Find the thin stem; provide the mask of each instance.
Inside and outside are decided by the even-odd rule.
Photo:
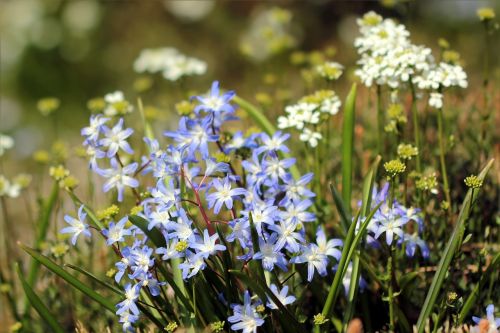
[[[446,149],[444,140],[443,121],[443,112],[442,108],[438,110],[438,138],[439,142],[440,160],[441,170],[443,181],[443,187],[446,199],[450,208],[451,206],[451,199],[448,181],[445,159],[445,151]]]
[[[395,327],[394,306],[394,300],[393,279],[393,265],[394,245],[391,245],[389,261],[388,262],[389,285],[388,288],[389,295],[388,299],[389,303],[389,316],[390,320],[389,325],[389,331],[391,332],[395,332]]]
[[[380,85],[377,85],[377,119],[378,133],[377,148],[377,152],[378,154],[382,154],[383,147],[383,143],[384,123],[385,123],[383,110],[382,103],[382,89]]]
[[[416,169],[418,173],[422,173],[421,158],[421,153],[422,155],[420,144],[420,136],[419,127],[418,112],[416,100],[416,92],[411,77],[409,81],[410,82],[411,96],[412,96],[411,107],[413,119],[414,138],[415,142],[415,146],[416,146],[418,150],[418,154],[416,156]]]

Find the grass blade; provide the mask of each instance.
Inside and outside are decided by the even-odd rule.
[[[440,291],[449,267],[453,258],[461,243],[461,238],[464,232],[467,220],[473,203],[478,191],[479,190],[469,189],[464,200],[453,232],[446,246],[436,272],[434,276],[423,306],[418,319],[417,324],[418,333],[424,332],[426,319],[430,316]],[[492,158],[477,177],[483,181],[485,177],[492,165],[494,160]]]
[[[272,135],[276,132],[276,128],[274,126],[267,118],[262,111],[252,104],[238,96],[234,96],[233,100],[235,101],[246,114],[250,116],[257,126],[267,133],[268,135]]]
[[[345,234],[349,228],[349,226],[351,222],[351,218],[350,213],[348,213],[347,209],[343,200],[340,193],[338,191],[333,183],[330,183],[330,189],[332,193],[335,205],[339,213],[340,217],[341,225],[344,232]]]
[[[21,281],[22,287],[29,302],[33,308],[37,311],[40,316],[50,327],[52,332],[59,333],[64,333],[65,331],[60,324],[59,324],[54,316],[43,303],[30,286],[24,278],[22,273],[18,264],[16,264],[16,268],[19,280]]]
[[[107,298],[99,294],[90,287],[86,285],[48,258],[33,249],[26,246],[22,244],[20,244],[23,250],[33,257],[34,259],[60,277],[74,287],[79,290],[84,294],[100,304],[105,308],[110,311],[114,314],[116,310],[114,304]]]
[[[479,296],[479,293],[493,272],[497,272],[497,266],[500,266],[500,253],[497,253],[485,272],[482,275],[480,280],[478,284],[476,285],[463,305],[458,317],[458,324],[461,325],[466,318],[470,310],[477,300]]]
[[[353,156],[354,130],[355,120],[356,84],[353,84],[351,89],[346,99],[344,111],[344,117],[342,135],[342,198],[349,214],[351,211],[352,176],[353,172],[352,168]]]

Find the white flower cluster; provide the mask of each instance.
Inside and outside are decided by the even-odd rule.
[[[357,63],[361,66],[356,70],[356,74],[366,86],[370,86],[374,83],[378,85],[386,85],[395,90],[410,80],[420,89],[435,91],[443,88],[454,87],[467,87],[467,76],[463,69],[460,65],[441,62],[437,64],[430,49],[426,47],[412,44],[409,38],[410,34],[403,25],[397,23],[391,19],[384,19],[379,15],[370,11],[357,21],[360,28],[361,36],[356,39],[354,44],[361,58]],[[438,105],[436,95],[431,100],[431,106]]]
[[[317,131],[318,126],[326,119],[330,116],[338,113],[341,105],[341,101],[333,90],[321,90],[311,95],[305,96],[296,104],[285,106],[286,116],[280,116],[278,119],[278,125],[279,129],[294,128],[301,131],[300,140],[306,142],[312,147],[316,147],[318,143],[323,137],[321,133]],[[312,129],[306,126],[314,127]]]
[[[146,72],[153,73],[157,73],[161,72],[164,78],[171,81],[175,81],[184,76],[203,75],[207,69],[207,65],[204,61],[184,55],[174,48],[166,47],[165,48],[149,49],[142,50],[139,56],[134,63],[134,71],[141,73]]]
[[[11,198],[16,198],[20,196],[22,190],[28,186],[31,181],[31,176],[27,174],[20,174],[16,176],[11,180],[8,180],[5,176],[0,174],[0,197],[4,197],[3,196]]]
[[[14,141],[11,137],[0,133],[0,156],[3,156],[6,150],[7,150],[11,149],[14,145]]]

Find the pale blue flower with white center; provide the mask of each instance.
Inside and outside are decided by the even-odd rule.
[[[229,171],[229,166],[227,163],[221,162],[216,162],[213,158],[209,158],[205,160],[206,166],[204,176],[208,177],[212,175],[217,172],[221,172],[225,173]]]
[[[403,237],[398,243],[398,244],[402,244],[404,242],[406,250],[406,255],[411,258],[413,258],[416,252],[417,247],[421,249],[420,250],[424,259],[425,259],[429,258],[430,252],[428,247],[424,240],[423,240],[419,237],[418,232],[414,232],[416,233],[410,234],[405,233]]]
[[[247,248],[249,243],[251,243],[250,224],[248,218],[238,218],[230,221],[229,226],[231,229],[231,233],[225,238],[229,242],[233,242],[238,239],[242,248]]]
[[[178,266],[182,271],[182,276],[184,280],[192,277],[197,274],[201,270],[203,270],[206,266],[205,260],[202,256],[198,255],[188,250],[186,253],[185,261]]]
[[[135,188],[139,186],[139,182],[134,178],[130,176],[134,174],[138,166],[138,163],[132,163],[126,166],[121,167],[116,160],[117,159],[112,158],[110,162],[112,167],[108,169],[102,169],[96,170],[100,175],[108,179],[103,186],[103,191],[107,192],[113,188],[117,188],[118,198],[119,202],[123,201],[123,193],[126,186],[130,187]]]
[[[403,238],[403,231],[402,227],[406,224],[408,220],[402,217],[396,210],[391,208],[386,212],[382,213],[377,211],[377,215],[375,219],[378,223],[377,229],[376,229],[374,237],[377,239],[383,234],[385,233],[386,242],[389,246],[393,243],[394,235],[396,235],[400,238]]]
[[[474,316],[472,318],[475,324],[479,325],[472,328],[470,333],[498,333],[498,328],[500,328],[500,317],[495,317],[495,307],[493,304],[489,304],[486,308],[486,318],[482,318]]]
[[[292,295],[293,296],[288,296],[289,287],[285,285],[280,291],[277,286],[274,284],[270,284],[270,288],[274,295],[277,297],[281,304],[285,306],[293,303],[296,301],[296,297]],[[275,310],[279,309],[279,308],[270,297],[268,297],[268,301],[266,305],[269,308]]]
[[[316,269],[321,276],[325,276],[327,273],[327,269],[326,269],[328,262],[327,256],[320,251],[319,247],[315,244],[310,244],[306,246],[302,246],[301,250],[302,252],[300,255],[295,257],[290,260],[290,262],[295,263],[307,263],[308,267],[308,279],[309,283],[313,278]]]
[[[291,174],[287,174],[282,178],[284,183],[281,187],[286,194],[286,195],[280,203],[280,204],[285,205],[289,204],[291,200],[292,201],[297,202],[304,198],[310,198],[315,197],[315,193],[308,189],[306,186],[312,179],[314,175],[313,173],[309,173],[295,180]]]
[[[166,228],[169,222],[172,222],[170,213],[167,209],[157,207],[151,211],[149,208],[146,214],[148,222],[148,230],[151,230],[156,227],[159,226],[162,228]]]
[[[122,326],[124,332],[134,332],[136,331],[132,325],[133,324],[140,319],[138,315],[131,314],[130,312],[123,312],[120,316],[119,322],[123,325]]]
[[[109,118],[104,117],[100,114],[90,116],[90,123],[88,127],[84,127],[81,131],[81,135],[86,138],[84,144],[90,144],[94,145],[97,143],[99,136],[103,131],[103,127]]]
[[[295,164],[296,158],[286,158],[281,160],[276,157],[272,157],[267,159],[262,162],[262,166],[264,174],[268,177],[270,177],[273,182],[277,182],[279,179],[283,179],[287,175],[287,171],[285,171]]]
[[[234,107],[230,103],[231,99],[235,96],[235,91],[229,91],[221,95],[219,89],[219,82],[215,80],[212,84],[210,92],[207,96],[197,96],[193,97],[201,104],[196,106],[194,110],[197,114],[201,110],[207,112],[212,112],[217,113],[224,112],[231,113],[234,111]]]
[[[235,305],[233,308],[233,316],[228,317],[228,321],[233,324],[231,327],[232,330],[237,331],[241,330],[244,333],[256,333],[258,327],[263,325],[264,321],[261,317],[256,310],[256,305],[252,304],[250,295],[247,289],[244,295],[244,305]]]
[[[339,261],[341,257],[341,252],[339,249],[343,244],[342,240],[338,239],[332,239],[327,241],[325,233],[321,226],[317,228],[316,237],[316,243],[318,246],[320,253],[330,256],[334,258]]]
[[[284,143],[291,135],[287,133],[283,135],[281,131],[276,131],[271,138],[268,134],[264,133],[261,134],[260,137],[262,144],[259,148],[256,149],[257,154],[260,154],[264,152],[279,152],[288,153],[289,149]]]
[[[157,248],[155,252],[158,254],[162,255],[161,259],[165,261],[167,261],[171,259],[178,258],[182,257],[184,254],[177,251],[176,248],[177,243],[178,245],[178,240],[174,239],[170,241],[167,239],[168,235],[165,234],[166,244],[166,246]]]
[[[133,132],[132,128],[123,129],[124,119],[120,118],[117,124],[111,129],[106,126],[103,126],[103,132],[106,138],[99,140],[99,144],[103,146],[108,148],[107,155],[108,157],[112,157],[116,155],[119,149],[120,149],[129,154],[133,154],[133,151],[126,139],[131,136]]]
[[[412,207],[407,208],[403,206],[399,205],[398,205],[401,210],[402,214],[405,215],[406,219],[415,221],[418,225],[418,226],[420,233],[423,229],[424,225],[423,217],[422,219],[421,213],[421,209]]]
[[[296,232],[297,226],[297,222],[282,220],[278,224],[269,226],[269,230],[273,231],[279,236],[276,243],[276,247],[279,251],[286,245],[288,250],[293,253],[297,253],[300,249],[300,243],[303,243],[305,241],[303,236],[298,232]]]
[[[277,235],[273,233],[267,240],[259,239],[259,243],[260,251],[253,255],[253,259],[262,260],[262,265],[264,269],[268,271],[272,271],[275,265],[279,267],[282,271],[287,271],[287,263],[285,258],[283,254],[279,250],[276,245]]]
[[[72,245],[76,245],[77,238],[82,234],[87,237],[91,237],[91,232],[90,232],[88,224],[84,223],[87,215],[84,209],[84,205],[81,205],[78,211],[78,217],[77,219],[68,215],[64,215],[64,219],[70,226],[64,228],[60,230],[60,233],[66,233],[73,234],[71,241]]]
[[[139,315],[139,310],[136,304],[137,299],[138,301],[140,290],[140,285],[136,284],[137,285],[131,285],[130,283],[125,286],[125,300],[117,304],[118,309],[116,313],[117,315],[121,315],[122,313],[129,312],[133,313],[135,315]]]
[[[115,275],[115,280],[118,284],[119,283],[126,271],[130,266],[131,261],[133,261],[132,257],[131,256],[131,251],[130,247],[127,246],[121,249],[121,251],[122,258],[119,262],[115,263],[115,267],[116,267],[118,271]]]
[[[205,229],[203,236],[202,242],[195,242],[190,244],[191,248],[198,250],[197,255],[199,255],[206,259],[211,255],[213,255],[218,251],[222,251],[227,250],[225,246],[220,244],[216,244],[219,238],[217,233],[210,235],[207,229]]]
[[[247,181],[248,185],[253,185],[258,186],[263,180],[261,176],[263,173],[263,168],[259,156],[255,150],[254,150],[252,154],[252,160],[247,159],[241,162],[243,168],[246,172],[247,176]]]
[[[313,222],[316,218],[313,213],[306,211],[312,205],[311,201],[307,199],[296,203],[291,203],[286,206],[286,210],[280,212],[281,217],[288,223],[295,223],[300,224],[306,222]]]
[[[172,238],[176,238],[180,240],[191,241],[195,241],[195,231],[191,228],[192,222],[188,217],[184,209],[178,209],[178,216],[177,221],[168,222],[165,228],[169,231],[174,231],[168,235]]]
[[[98,170],[99,168],[97,163],[97,159],[105,158],[106,154],[106,153],[98,148],[98,147],[92,145],[88,145],[86,150],[86,154],[89,161],[89,169],[92,170]]]
[[[278,207],[274,206],[269,202],[257,201],[253,206],[253,208],[248,211],[242,211],[242,215],[248,218],[250,213],[252,216],[252,220],[255,226],[258,233],[260,234],[262,230],[262,224],[273,225],[275,220],[278,215]]]
[[[225,177],[222,182],[218,179],[214,179],[212,183],[213,187],[215,188],[215,192],[210,193],[206,198],[208,203],[208,208],[214,208],[214,213],[218,214],[221,210],[223,203],[228,209],[232,209],[233,205],[233,197],[243,196],[248,192],[242,188],[231,188],[231,183],[228,177]]]
[[[124,242],[124,236],[131,235],[131,230],[125,228],[125,225],[128,221],[128,216],[124,216],[116,225],[112,220],[109,224],[108,228],[102,230],[102,234],[106,237],[106,241],[107,245],[111,245],[117,242]]]
[[[146,274],[149,270],[154,264],[154,258],[151,257],[153,253],[153,249],[147,246],[143,246],[145,247],[135,249],[131,252],[131,256],[133,260],[131,267],[133,271],[131,278],[136,278],[142,274]]]

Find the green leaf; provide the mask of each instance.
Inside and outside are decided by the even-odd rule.
[[[251,232],[252,243],[254,251],[254,253],[260,252],[260,247],[258,234],[255,225],[254,225],[252,213],[249,213],[249,220]],[[265,276],[263,268],[261,261],[256,260],[252,260],[250,263],[251,266],[256,273],[263,280],[265,280]]]
[[[358,245],[354,245],[349,252],[348,261],[349,264],[349,259],[352,255],[351,251],[356,250],[357,255],[353,258],[352,265],[352,270],[350,283],[348,297],[348,303],[343,320],[345,330],[347,326],[351,320],[353,315],[356,303],[356,299],[358,292],[359,282],[361,270],[360,258],[359,254]],[[363,194],[361,211],[363,216],[365,217],[369,215],[371,204],[372,194],[376,176],[381,157],[377,156],[363,182]],[[360,229],[353,243],[358,244],[361,240],[361,238],[364,234],[364,230]]]
[[[461,325],[464,321],[468,315],[471,309],[476,302],[478,298],[481,291],[493,272],[498,272],[497,266],[500,266],[500,253],[497,253],[488,267],[486,271],[482,274],[479,282],[474,288],[465,302],[459,314],[458,319],[458,324]]]
[[[37,225],[39,226],[37,233],[35,244],[35,248],[39,248],[46,238],[50,222],[50,218],[59,194],[59,186],[57,182],[54,182],[49,198],[44,202]],[[31,287],[35,283],[38,273],[40,265],[37,261],[33,260],[30,267],[27,280],[27,282]]]
[[[90,287],[86,285],[70,274],[61,267],[55,263],[47,257],[41,254],[33,249],[26,246],[22,244],[20,244],[23,250],[33,257],[34,259],[60,277],[74,287],[79,290],[84,294],[100,304],[105,308],[114,314],[116,310],[114,304],[108,298],[101,295],[96,292]]]
[[[66,331],[62,327],[58,322],[54,316],[43,303],[30,286],[26,281],[22,273],[18,264],[16,264],[16,269],[24,291],[26,295],[29,302],[38,313],[43,320],[50,326],[52,332],[59,333],[63,333]]]
[[[353,165],[352,167],[353,157],[354,129],[355,121],[355,112],[356,90],[356,84],[353,84],[345,102],[342,136],[342,158],[341,162],[342,168],[342,198],[349,214],[351,211],[351,203],[352,183]]]
[[[351,218],[350,213],[348,213],[347,209],[343,200],[340,194],[333,183],[330,183],[330,189],[332,193],[335,205],[338,211],[340,216],[340,221],[343,230],[345,234],[349,228],[349,226],[351,222]]]
[[[446,246],[428,292],[418,319],[417,324],[418,333],[424,332],[426,322],[433,310],[437,298],[442,288],[443,283],[449,267],[456,252],[461,244],[461,239],[464,233],[466,225],[466,220],[468,219],[472,205],[479,190],[470,188],[468,191],[464,200],[452,234]],[[481,172],[478,177],[482,182],[492,165],[495,159],[491,159]]]
[[[75,266],[71,264],[65,264],[64,266],[72,269],[83,274],[92,280],[104,287],[112,291],[116,294],[121,295],[123,295],[123,291],[117,288],[109,283],[102,280],[98,278],[93,274],[77,266]]]
[[[156,247],[164,247],[166,246],[165,239],[161,233],[157,228],[153,228],[150,230],[148,230],[148,224],[149,224],[147,220],[139,216],[135,215],[129,215],[128,217],[130,222],[141,229],[152,242]]]
[[[246,114],[249,115],[259,128],[266,132],[268,135],[272,135],[276,132],[276,128],[274,126],[266,117],[261,110],[247,101],[238,96],[234,96],[233,99]]]

